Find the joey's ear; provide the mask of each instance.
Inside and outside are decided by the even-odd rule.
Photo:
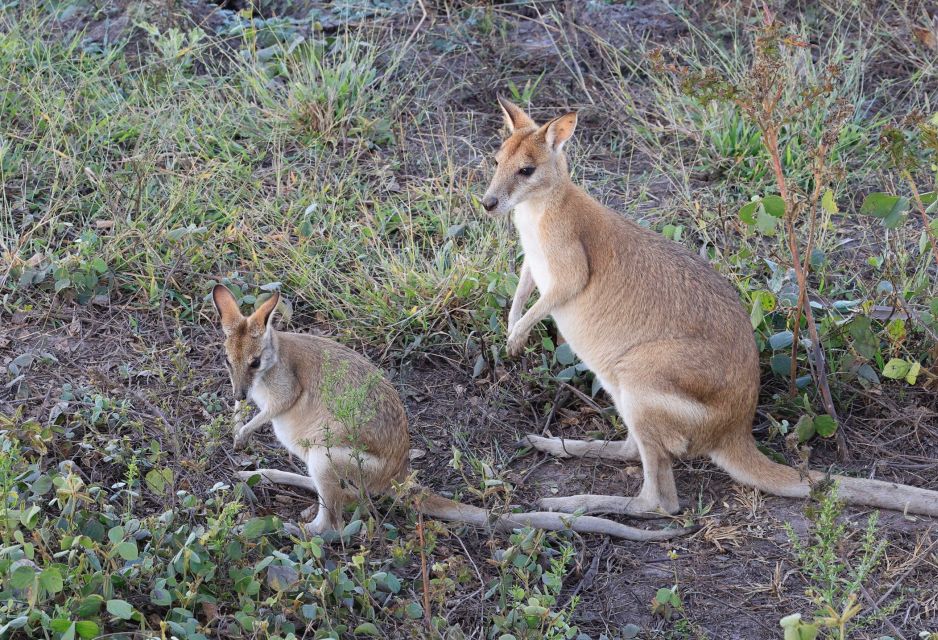
[[[239,306],[231,291],[224,286],[219,284],[213,288],[212,297],[216,309],[220,316],[220,320],[223,332],[227,335],[230,334],[234,327],[241,321],[243,317],[240,312]]]
[[[577,122],[577,116],[576,112],[571,112],[558,117],[545,124],[542,129],[546,143],[553,151],[560,151],[564,145],[573,135]]]
[[[261,328],[268,330],[272,329],[274,313],[280,299],[280,292],[274,292],[268,299],[264,301],[251,317],[251,321]]]
[[[506,99],[499,95],[497,99],[504,115],[505,123],[508,128],[512,133],[518,129],[536,126],[534,121],[519,107]]]

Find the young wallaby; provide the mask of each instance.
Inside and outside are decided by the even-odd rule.
[[[498,98],[510,134],[495,155],[496,169],[482,204],[491,214],[513,213],[524,254],[519,283],[509,312],[507,349],[513,356],[521,351],[533,327],[549,314],[574,352],[593,371],[613,401],[629,432],[626,441],[575,441],[531,435],[525,440],[537,449],[562,457],[579,456],[642,461],[644,483],[637,497],[585,495],[540,500],[541,506],[552,510],[631,514],[677,513],[679,505],[672,468],[672,457],[708,456],[737,481],[775,495],[806,498],[813,483],[827,477],[814,471],[805,479],[797,470],[771,461],[758,450],[751,430],[758,397],[760,368],[750,322],[733,287],[702,260],[678,244],[640,226],[600,204],[570,180],[564,146],[576,129],[577,115],[570,112],[539,126],[519,106]],[[834,476],[840,498],[849,503],[938,516],[938,492],[880,481]],[[525,304],[536,285],[540,298],[525,312]]]
[[[290,485],[313,491],[319,496],[318,514],[305,528],[312,533],[339,528],[344,505],[362,496],[390,493],[393,483],[405,480],[409,471],[409,438],[407,418],[398,394],[373,364],[359,354],[325,337],[275,331],[272,318],[280,297],[275,293],[248,317],[244,317],[234,296],[225,286],[216,285],[212,294],[225,338],[224,348],[234,394],[239,402],[248,398],[259,410],[255,417],[236,431],[234,442],[237,449],[245,444],[253,432],[270,421],[279,442],[307,465],[309,476],[273,469],[238,472],[243,480],[258,474],[270,482]],[[552,530],[570,529],[585,533],[598,533],[633,540],[664,540],[689,532],[685,529],[646,530],[591,516],[568,516],[547,512],[494,515],[478,507],[461,504],[424,490],[415,503],[420,511],[432,517],[506,530],[527,526]],[[327,380],[338,376],[348,389],[363,389],[368,409],[360,415],[362,423],[350,428],[349,422],[338,419],[329,404]]]

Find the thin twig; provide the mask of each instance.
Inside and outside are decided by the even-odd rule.
[[[432,633],[432,624],[430,612],[429,581],[424,535],[424,524],[422,512],[418,512],[417,534],[420,547],[421,574],[423,594],[424,616],[425,621],[428,631]]]

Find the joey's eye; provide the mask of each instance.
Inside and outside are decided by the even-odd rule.
[[[498,163],[497,159],[493,158],[492,161],[494,165],[495,166],[497,167],[499,163]]]
[[[260,364],[260,358],[255,358],[250,362],[249,366],[251,369],[255,369],[259,368]]]
[[[527,166],[520,169],[518,173],[523,176],[528,177],[532,175],[535,171],[535,167],[531,166]]]

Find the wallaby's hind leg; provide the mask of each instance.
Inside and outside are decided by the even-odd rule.
[[[615,441],[599,440],[591,441],[566,439],[557,437],[549,438],[531,434],[526,436],[522,441],[540,451],[562,458],[577,457],[607,459],[623,461],[636,461],[640,460],[639,448],[631,432],[625,441]]]
[[[639,517],[655,517],[663,513],[672,514],[679,512],[679,504],[669,454],[660,447],[638,446],[642,452],[644,476],[642,488],[638,496],[628,497],[586,494],[560,498],[543,498],[538,503],[547,510],[571,513],[581,510],[585,513],[607,513],[624,514]]]
[[[251,471],[239,471],[236,475],[245,482],[255,475],[260,475],[264,481],[306,489],[316,493],[318,497],[318,506],[309,507],[302,512],[301,519],[306,520],[317,514],[311,523],[306,525],[306,529],[311,533],[320,533],[326,530],[339,528],[341,521],[341,516],[346,500],[345,492],[341,487],[334,474],[328,469],[317,469],[317,476],[308,476],[275,469],[259,469]]]
[[[587,513],[603,512],[624,514],[642,517],[647,517],[663,513],[672,514],[679,512],[679,506],[669,450],[656,434],[673,417],[658,408],[643,407],[640,401],[624,390],[606,387],[615,402],[617,411],[630,430],[629,439],[623,444],[623,448],[634,446],[638,450],[643,466],[643,486],[638,496],[632,497],[589,495],[580,495],[562,498],[545,498],[540,501],[540,505],[548,510],[568,512],[583,510]],[[649,425],[656,425],[658,429],[648,429]]]
[[[306,530],[313,535],[329,530],[342,530],[342,515],[347,498],[345,490],[341,486],[340,482],[332,474],[324,473],[315,478],[317,482],[319,498],[318,510],[314,519],[306,525]],[[304,514],[311,512],[312,508],[305,510]]]
[[[240,471],[235,474],[243,481],[247,481],[252,477],[256,475],[260,475],[262,480],[276,484],[283,484],[306,489],[315,492],[317,491],[317,486],[313,478],[303,475],[275,469],[259,469],[250,471]]]

